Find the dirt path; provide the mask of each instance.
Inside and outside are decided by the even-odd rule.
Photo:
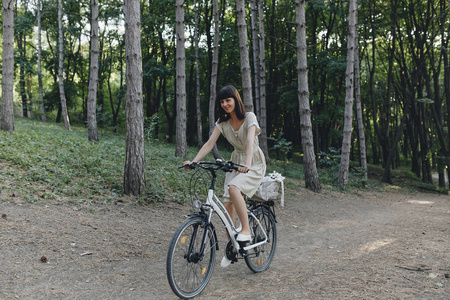
[[[218,254],[216,267],[210,283],[198,299],[450,299],[450,197],[435,194],[409,193],[404,190],[378,193],[364,191],[357,194],[345,194],[329,191],[317,195],[301,188],[297,196],[286,199],[286,208],[277,208],[278,244],[274,261],[268,271],[254,275],[242,261],[223,270],[218,264],[222,256],[223,246]],[[167,282],[165,268],[166,253],[173,233],[189,211],[189,207],[170,203],[157,204],[143,207],[120,203],[113,205],[59,204],[47,201],[30,204],[16,196],[0,194],[0,299],[176,299]],[[216,225],[220,228],[219,240],[225,242],[224,233],[216,218]],[[47,263],[41,262],[41,256],[47,257]]]

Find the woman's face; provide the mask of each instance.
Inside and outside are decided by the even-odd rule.
[[[220,104],[223,109],[224,109],[227,114],[229,114],[235,110],[235,102],[234,98],[230,98],[232,97],[220,100]]]

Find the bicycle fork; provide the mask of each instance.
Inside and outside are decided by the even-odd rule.
[[[219,249],[218,244],[216,232],[215,228],[211,222],[205,222],[200,225],[199,223],[195,228],[192,234],[187,254],[185,256],[188,262],[192,262],[197,263],[202,260],[207,250],[212,247],[216,247],[217,251]],[[199,227],[205,228],[203,233],[202,242],[200,248],[198,252],[194,253],[195,243]],[[212,237],[214,240],[214,244],[212,245],[208,242]]]

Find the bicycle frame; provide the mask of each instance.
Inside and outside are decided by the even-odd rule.
[[[213,188],[209,188],[206,203],[201,209],[205,211],[208,210],[207,216],[207,220],[208,224],[211,223],[211,219],[214,212],[218,215],[222,222],[225,226],[228,233],[233,244],[235,249],[238,251],[241,249],[239,242],[235,239],[238,233],[233,223],[229,214],[222,203],[215,194]],[[259,219],[254,215],[251,211],[247,210],[248,214],[256,220],[258,225],[261,229],[264,234],[264,240],[259,242],[258,243],[243,247],[243,250],[246,251],[254,248],[266,243],[267,241],[267,235],[263,227],[261,227]],[[213,174],[213,181],[215,180],[215,174]],[[213,182],[212,185],[215,183]]]

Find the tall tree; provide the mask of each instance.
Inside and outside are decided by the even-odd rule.
[[[99,10],[99,5],[98,0],[91,0],[91,28],[90,51],[90,68],[88,94],[87,106],[88,140],[91,141],[98,141],[99,139],[97,127],[96,110],[96,102],[98,79],[98,73],[99,69],[98,67],[99,51],[98,38],[99,26],[98,22]],[[110,99],[110,100],[112,104],[112,99]]]
[[[447,53],[446,49],[448,49],[449,41],[450,37],[448,36],[447,31],[443,25],[441,27],[441,35],[444,42],[442,49],[443,60],[444,68],[444,90],[446,97],[445,101],[447,108],[447,132],[450,132],[450,64],[449,57]],[[450,179],[450,167],[447,167],[447,178]],[[445,180],[440,178],[441,186],[445,186]],[[450,160],[450,153],[446,153],[446,161]],[[449,13],[450,11],[450,0],[448,2]],[[447,134],[447,139],[450,139],[450,134]],[[447,33],[447,39],[443,38]],[[441,22],[442,25],[445,22]],[[450,181],[449,184],[450,186]]]
[[[240,64],[242,80],[242,87],[244,102],[247,111],[253,111],[252,85],[251,80],[251,70],[249,60],[247,26],[246,20],[245,5],[245,0],[236,0],[236,13],[238,32],[239,39],[240,59]]]
[[[41,22],[41,8],[42,10],[41,0],[38,0],[37,9],[38,34],[38,47],[37,51],[38,57],[38,72],[37,70],[38,75],[39,95],[39,108],[42,122],[47,122],[43,98],[43,93],[42,72],[42,45],[41,41],[42,37]]]
[[[210,92],[209,107],[208,113],[209,121],[209,135],[213,132],[215,125],[215,114],[216,96],[218,69],[219,45],[219,35],[220,31],[219,26],[219,15],[218,0],[213,0],[212,7],[214,23],[213,53],[212,57],[211,66]],[[213,155],[216,159],[221,157],[220,153],[216,144],[213,149]]]
[[[2,83],[1,113],[1,129],[4,131],[14,131],[14,110],[13,103],[14,81],[14,10],[13,12],[15,1],[13,0],[3,0],[3,42],[2,44],[3,48]]]
[[[62,0],[58,0],[58,21],[59,43],[59,65],[58,72],[59,84],[59,88],[61,107],[62,115],[65,127],[66,130],[70,130],[70,124],[67,107],[66,100],[64,85],[63,75],[64,55],[64,41],[63,30],[62,19],[63,13]]]
[[[356,113],[358,128],[359,145],[360,153],[360,165],[363,171],[363,181],[366,182],[368,178],[367,165],[367,161],[366,148],[364,128],[363,115],[363,110],[361,100],[361,85],[360,66],[359,55],[358,38],[358,34],[355,29],[355,60],[354,64],[355,80],[355,95],[356,109]]]
[[[125,43],[126,75],[126,154],[124,173],[124,194],[140,195],[144,192],[146,184],[145,175],[145,151],[143,121],[143,106],[142,83],[143,79],[142,64],[140,18],[140,0],[127,0],[124,4],[125,26]]]
[[[253,64],[254,76],[255,98],[255,112],[260,123],[260,115],[261,111],[260,106],[260,89],[259,85],[260,75],[260,63],[259,54],[260,56],[259,49],[258,28],[259,28],[257,24],[258,20],[258,6],[259,0],[251,0],[251,28],[252,42]]]
[[[260,110],[259,114],[261,130],[260,139],[260,145],[262,150],[265,155],[268,161],[269,157],[267,141],[267,121],[266,98],[266,66],[265,43],[264,14],[264,10],[263,8],[264,4],[263,0],[257,0],[258,7],[259,39],[259,74],[259,78],[257,78],[259,89],[259,96]]]
[[[375,96],[371,94],[372,112],[374,130],[378,138],[378,143],[381,147],[383,159],[384,170],[384,174],[381,182],[392,183],[390,170],[393,157],[393,154],[389,152],[396,150],[397,145],[390,146],[391,127],[391,118],[392,102],[391,100],[394,82],[394,61],[396,50],[397,37],[396,24],[398,24],[397,19],[397,14],[398,0],[391,0],[390,27],[391,32],[390,37],[390,42],[387,47],[388,59],[387,58],[388,63],[386,91],[386,95],[381,103],[379,103],[379,111],[377,114],[377,100]],[[376,59],[375,50],[372,50],[372,69],[370,73],[370,89],[373,89],[375,84]],[[376,36],[377,34],[376,25],[373,20],[375,18],[371,18],[371,28],[374,32],[372,34],[372,44],[376,49]]]
[[[308,73],[307,60],[306,28],[305,9],[305,0],[295,0],[296,20],[297,54],[298,89],[299,108],[300,118],[300,123],[304,161],[305,187],[316,192],[321,192],[321,187],[317,171],[313,139],[311,116],[311,112],[309,100]]]
[[[350,161],[350,154],[352,130],[353,108],[354,86],[354,67],[356,27],[357,5],[356,0],[349,0],[349,7],[347,53],[347,65],[345,85],[346,89],[344,118],[343,137],[342,143],[340,167],[338,181],[338,185],[345,188],[347,186]]]
[[[197,124],[198,144],[200,148],[203,145],[202,128],[200,94],[200,74],[199,67],[200,63],[199,50],[199,33],[198,35],[199,27],[198,16],[199,14],[197,2],[198,1],[194,0],[195,12],[195,32],[194,36],[195,42],[195,80],[196,82],[195,87],[196,96],[195,94],[196,104],[196,118]]]
[[[16,10],[15,15],[16,22],[17,22],[21,25],[16,28],[17,34],[17,45],[19,56],[19,84],[20,94],[22,102],[22,113],[23,117],[28,117],[31,110],[29,106],[28,95],[26,91],[26,75],[25,73],[26,65],[28,65],[27,50],[27,31],[30,30],[26,20],[28,13],[28,0],[22,1],[24,11],[23,15],[19,17],[17,9],[18,3],[15,9]]]
[[[176,23],[175,27],[176,43],[176,111],[177,115],[176,122],[176,148],[175,155],[178,157],[186,157],[187,153],[186,126],[186,84],[185,59],[186,61],[185,52],[184,20],[184,0],[176,0]]]

